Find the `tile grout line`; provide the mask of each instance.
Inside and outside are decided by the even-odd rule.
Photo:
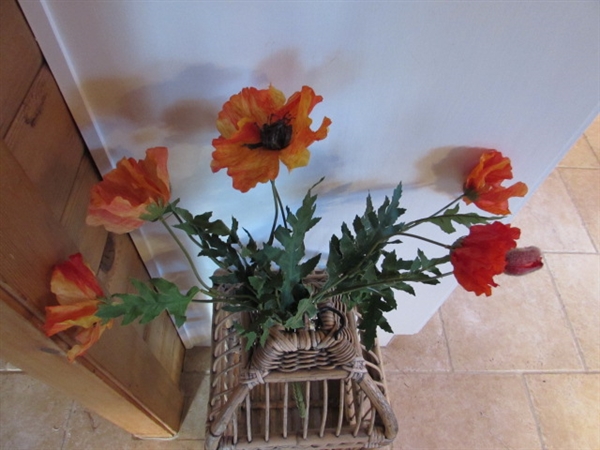
[[[585,357],[581,348],[579,340],[576,334],[572,323],[567,311],[560,291],[558,288],[553,272],[549,266],[547,271],[549,272],[552,285],[554,291],[558,298],[562,315],[567,325],[571,336],[575,345],[576,352],[579,358],[581,364],[583,368],[584,372],[589,372],[589,369],[585,359]]]
[[[521,375],[522,382],[524,387],[528,402],[531,414],[532,414],[535,423],[539,441],[541,446],[541,450],[547,450],[542,430],[538,416],[527,381],[526,377],[523,372]]]
[[[587,129],[583,134],[584,139],[585,139],[589,146],[592,151],[593,154],[598,162],[600,163],[600,158],[594,149],[587,135]]]
[[[561,294],[556,282],[554,274],[549,266],[549,272],[553,288],[559,300],[563,317],[566,321],[571,335],[575,344],[576,350],[582,365],[585,371],[588,371],[588,367],[578,339],[567,311]],[[571,201],[575,207],[579,218],[593,247],[596,251],[595,255],[598,254],[598,249],[594,240],[591,235],[590,231],[581,214],[576,202],[568,185],[565,181],[559,167],[558,172],[559,178],[565,189]],[[573,170],[583,170],[579,168]]]
[[[68,439],[70,435],[70,422],[73,414],[76,408],[76,402],[72,400],[68,416],[66,422],[65,422],[63,439],[61,445],[60,450],[65,450]]]
[[[588,168],[588,169],[579,167],[577,168],[563,168],[557,167],[556,169],[558,176],[570,199],[577,212],[577,215],[585,231],[587,236],[595,250],[595,254],[598,254],[600,250],[597,246],[595,241],[592,236],[587,224],[581,214],[580,209],[568,184],[563,177],[562,172],[563,169],[570,170],[576,170],[578,171],[583,170],[596,171],[600,171],[600,169],[594,168]]]
[[[454,373],[455,371],[454,365],[450,350],[450,347],[446,331],[446,328],[442,312],[442,309],[443,305],[441,305],[438,309],[438,315],[441,323],[443,338],[444,336],[445,345],[447,353],[449,365],[450,365],[450,373]]]

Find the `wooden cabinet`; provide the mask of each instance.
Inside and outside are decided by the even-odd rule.
[[[45,305],[56,304],[49,287],[52,267],[78,251],[97,273],[100,282],[112,291],[129,289],[128,279],[149,277],[129,236],[112,235],[101,228],[85,226],[85,218],[90,187],[100,178],[54,80],[15,0],[5,0],[0,5],[0,336],[0,357],[56,388],[134,435],[152,437],[172,437],[180,427],[183,398],[179,385],[184,353],[184,347],[170,318],[165,315],[148,325],[116,326],[106,332],[98,343],[84,356],[71,363],[66,360],[65,351],[74,343],[69,332],[48,339],[41,330]]]

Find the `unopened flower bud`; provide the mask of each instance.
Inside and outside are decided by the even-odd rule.
[[[505,257],[506,261],[506,265],[504,271],[505,274],[512,275],[524,275],[537,270],[543,267],[543,264],[540,249],[534,246],[512,249],[507,252]]]

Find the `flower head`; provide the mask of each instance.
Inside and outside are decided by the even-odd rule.
[[[312,88],[305,86],[286,100],[282,92],[271,86],[267,89],[245,88],[226,102],[218,116],[217,127],[221,135],[212,142],[215,149],[212,155],[211,170],[215,172],[227,167],[227,174],[233,178],[233,187],[244,193],[258,184],[277,179],[280,160],[289,170],[307,165],[310,157],[308,147],[315,141],[325,139],[331,120],[325,117],[317,131],[310,130],[311,121],[309,115],[316,104],[322,101],[322,97],[315,94]]]
[[[109,231],[122,234],[132,231],[140,227],[151,214],[149,207],[157,206],[162,209],[169,201],[170,197],[169,177],[167,167],[168,150],[165,146],[147,149],[145,159],[138,161],[132,158],[124,158],[117,163],[117,167],[106,175],[103,180],[92,188],[86,223],[90,225],[102,225]]]
[[[478,163],[473,169],[465,181],[463,189],[465,195],[464,199],[467,204],[473,203],[482,210],[495,214],[506,215],[511,213],[508,207],[508,199],[512,197],[522,197],[526,195],[528,190],[526,185],[522,182],[518,182],[507,188],[501,186],[504,180],[513,179],[510,159],[504,156],[496,150],[487,150],[482,154]]]
[[[541,252],[539,248],[534,246],[512,249],[507,252],[506,257],[506,266],[503,273],[510,275],[524,275],[537,270],[543,267]]]
[[[496,287],[493,277],[504,272],[506,264],[506,255],[509,250],[516,247],[516,241],[520,236],[520,230],[500,222],[494,222],[490,224],[472,226],[468,235],[460,239],[454,244],[450,257],[456,279],[463,288],[478,295],[484,294],[491,295],[491,286]]]
[[[103,292],[90,268],[84,263],[81,254],[71,255],[68,260],[54,268],[51,280],[51,291],[56,295],[59,305],[46,307],[46,320],[44,326],[44,330],[47,336],[51,336],[57,333],[76,326],[81,328],[74,338],[79,343],[68,351],[67,358],[71,361],[83,354],[98,340],[104,331],[112,326],[112,320],[105,324],[95,315],[98,309],[99,299],[104,296]]]

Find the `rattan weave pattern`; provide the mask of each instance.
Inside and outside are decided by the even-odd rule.
[[[326,306],[341,310],[343,318],[329,309],[324,311],[317,329],[305,329],[293,334],[284,330],[272,330],[264,348],[258,347],[246,352],[244,343],[234,328],[234,320],[243,323],[251,319],[247,313],[225,311],[216,303],[213,318],[213,361],[211,371],[211,394],[205,446],[206,450],[227,449],[351,449],[378,448],[390,444],[397,433],[397,421],[387,399],[384,373],[378,346],[368,352],[360,343],[356,323],[358,316],[356,311],[346,311],[340,299],[330,299]],[[305,408],[299,408],[292,393],[294,389],[301,389]],[[318,289],[327,275],[317,272],[311,279]],[[300,410],[306,410],[306,417],[301,417]]]

